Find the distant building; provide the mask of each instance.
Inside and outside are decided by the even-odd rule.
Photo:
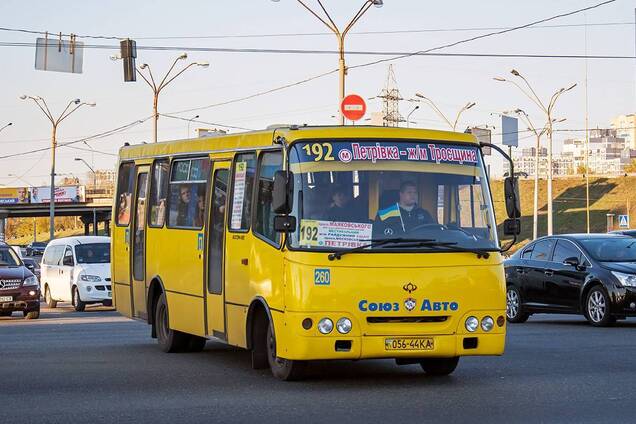
[[[621,137],[617,137],[617,131],[614,129],[595,129],[590,131],[588,150],[588,165],[591,173],[605,175],[613,175],[622,173],[624,167],[630,163],[632,153],[625,139]],[[585,139],[576,139],[565,139],[563,146],[563,151],[562,156],[572,158],[574,165],[574,169],[585,168]]]
[[[521,155],[513,158],[513,162],[515,167],[515,173],[520,174],[527,174],[530,178],[535,176],[536,160],[535,156],[536,148],[532,147],[522,149]],[[575,170],[573,159],[570,157],[559,155],[553,155],[552,162],[552,173],[554,177],[573,175]],[[548,165],[547,148],[543,147],[539,149],[539,177],[545,177],[548,173]],[[506,166],[505,172],[509,172],[509,167]]]
[[[227,134],[227,130],[217,129],[198,128],[196,131],[197,132],[197,136],[198,138],[219,136]]]
[[[630,114],[626,115],[621,115],[615,118],[611,122],[611,128],[616,131],[616,136],[625,139],[627,146],[631,149],[636,149],[636,114]]]

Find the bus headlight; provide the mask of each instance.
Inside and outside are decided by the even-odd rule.
[[[350,332],[352,328],[352,324],[349,318],[343,317],[338,320],[336,326],[338,332],[342,334],[346,334]]]
[[[317,326],[320,333],[325,334],[329,334],[333,329],[333,322],[328,318],[324,318],[319,321]]]
[[[479,326],[479,321],[476,317],[472,316],[471,316],[466,319],[465,323],[465,327],[467,331],[471,332],[475,332]]]
[[[487,332],[491,331],[494,326],[494,321],[492,317],[488,316],[487,316],[482,319],[481,324],[481,328],[486,332]]]

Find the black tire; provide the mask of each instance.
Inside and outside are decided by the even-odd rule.
[[[453,357],[451,358],[433,358],[427,359],[420,361],[420,365],[426,374],[433,376],[445,376],[451,374],[455,370],[457,366],[459,361],[459,357]]]
[[[616,318],[611,315],[610,305],[611,306],[609,295],[602,286],[595,286],[587,293],[584,309],[584,314],[589,323],[594,326],[603,327],[612,325],[616,322]]]
[[[506,315],[508,322],[513,323],[522,323],[527,321],[530,315],[530,314],[524,311],[522,304],[522,300],[521,295],[518,289],[514,286],[511,285],[507,287],[506,298]]]
[[[185,348],[185,351],[193,353],[201,352],[204,348],[206,344],[207,338],[194,335],[190,335]]]
[[[81,312],[85,311],[86,305],[86,303],[82,301],[80,297],[78,288],[76,286],[73,288],[72,299],[72,304],[76,312]]]
[[[40,315],[40,310],[38,309],[39,310],[28,311],[30,312],[24,311],[23,310],[23,315],[25,319],[29,320],[34,319],[38,319]]]
[[[105,300],[107,301],[103,301],[102,304],[105,307],[111,307],[112,305],[112,300]]]
[[[13,311],[0,311],[0,317],[4,317],[11,316]]]
[[[169,328],[169,313],[165,293],[162,293],[157,302],[155,309],[155,323],[158,343],[161,350],[167,353],[183,352],[187,347],[189,339],[189,335]]]
[[[48,307],[51,308],[56,308],[57,306],[57,301],[52,299],[48,285],[45,288],[45,301]]]
[[[284,381],[293,381],[303,379],[306,363],[301,361],[279,358],[276,353],[276,342],[274,333],[272,329],[273,324],[270,321],[267,331],[267,351],[269,364],[273,375],[277,378]]]

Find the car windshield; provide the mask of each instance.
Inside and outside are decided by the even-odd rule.
[[[83,263],[87,264],[96,263],[110,263],[110,243],[93,243],[91,244],[83,244],[75,246],[75,252],[78,263]]]
[[[20,266],[20,261],[13,249],[6,247],[0,247],[0,267]]]
[[[591,256],[595,259],[602,262],[636,262],[636,240],[629,237],[610,237],[606,238],[593,238],[580,240],[580,242]]]
[[[405,243],[385,243],[373,248],[382,249],[402,248],[432,250],[434,246],[423,246],[412,241],[426,240],[451,244],[456,248],[488,249],[498,250],[498,243],[490,194],[480,153],[476,146],[429,142],[424,140],[417,142],[393,140],[369,141],[316,140],[295,143],[290,150],[290,169],[294,177],[294,201],[292,215],[297,217],[298,229],[288,237],[292,247],[316,250],[339,250],[359,247],[368,244],[370,240],[399,239]]]

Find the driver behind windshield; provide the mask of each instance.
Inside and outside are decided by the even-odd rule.
[[[374,221],[372,234],[374,239],[379,238],[398,237],[407,233],[419,226],[423,225],[436,223],[430,213],[417,205],[418,198],[417,185],[411,181],[406,181],[401,184],[399,192],[399,201],[384,208],[378,211]]]

